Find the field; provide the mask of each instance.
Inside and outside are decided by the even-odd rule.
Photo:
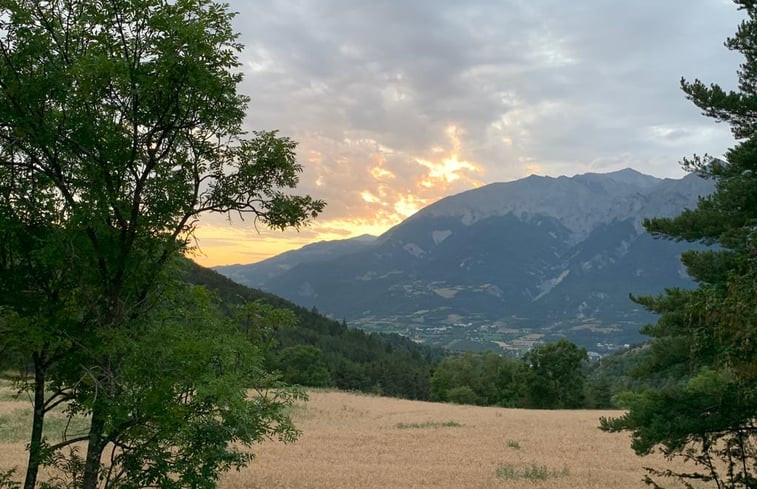
[[[299,442],[289,445],[269,441],[256,448],[257,456],[249,468],[223,476],[221,487],[226,489],[259,488],[323,489],[384,488],[572,488],[643,488],[643,465],[664,466],[660,458],[639,458],[630,450],[628,436],[604,433],[596,429],[599,417],[619,413],[607,411],[540,411],[476,407],[408,401],[331,391],[310,391],[310,402],[296,406],[293,413],[303,434]],[[9,429],[29,402],[10,400],[7,388],[0,392],[0,471],[24,463],[24,443],[22,435]]]

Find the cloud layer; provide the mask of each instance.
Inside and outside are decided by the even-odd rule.
[[[347,0],[274,0],[266,3],[231,0],[231,9],[240,12],[234,23],[246,48],[242,55],[245,80],[239,89],[252,97],[247,123],[250,129],[278,129],[299,142],[298,155],[305,168],[299,190],[328,201],[327,210],[315,224],[297,234],[258,232],[238,223],[231,227],[220,219],[204,219],[198,234],[204,264],[251,262],[308,242],[382,231],[438,198],[486,183],[516,179],[534,173],[553,176],[631,167],[656,176],[680,176],[679,158],[694,153],[722,154],[732,142],[727,129],[703,118],[677,87],[681,76],[734,87],[739,58],[722,47],[724,39],[734,32],[741,16],[728,0],[682,0],[619,2],[584,0],[579,2],[512,0],[493,1],[415,0],[411,2]]]

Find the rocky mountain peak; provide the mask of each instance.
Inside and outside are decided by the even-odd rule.
[[[656,294],[666,287],[693,286],[679,262],[679,253],[693,245],[654,239],[640,226],[643,218],[674,216],[713,190],[713,183],[692,174],[682,179],[661,179],[627,169],[606,174],[590,173],[566,177],[531,176],[517,181],[492,184],[442,199],[423,209],[379,237],[320,243],[253,265],[217,268],[234,280],[278,294],[306,307],[313,307],[364,329],[400,333],[416,340],[455,349],[496,348],[515,351],[548,339],[567,338],[591,349],[607,350],[621,344],[640,340],[639,327],[653,317],[628,299],[628,294]]]

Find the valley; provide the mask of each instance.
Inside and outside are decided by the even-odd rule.
[[[416,342],[453,351],[466,351],[481,352],[489,350],[498,350],[517,355],[537,344],[547,343],[563,338],[570,337],[572,341],[587,347],[592,357],[598,357],[629,346],[631,342],[638,341],[637,334],[630,333],[639,323],[632,321],[609,326],[597,320],[589,321],[578,320],[552,323],[546,328],[531,326],[531,321],[525,318],[514,317],[492,322],[479,315],[469,314],[464,319],[454,313],[443,317],[444,311],[438,311],[438,316],[431,311],[421,311],[409,316],[388,316],[380,319],[373,317],[360,318],[352,321],[351,325],[369,332],[398,334],[411,339]]]
[[[672,216],[696,205],[698,196],[710,193],[713,184],[693,174],[679,180],[659,179],[628,169],[617,172],[554,178],[533,176],[513,182],[492,184],[443,199],[423,209],[378,237],[363,236],[346,240],[316,243],[255,264],[216,267],[217,271],[242,284],[257,287],[367,331],[397,333],[417,342],[454,351],[496,351],[521,354],[532,346],[564,338],[584,347],[595,357],[644,340],[638,329],[656,319],[629,296],[656,295],[665,287],[691,288],[694,284],[678,260],[683,251],[699,245],[656,239],[641,226],[644,218]]]

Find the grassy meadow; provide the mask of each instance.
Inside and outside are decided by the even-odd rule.
[[[401,400],[333,391],[309,392],[310,401],[295,406],[293,414],[303,434],[298,442],[288,445],[272,441],[256,447],[256,458],[248,468],[224,475],[220,485],[224,489],[266,489],[445,488],[608,488],[618,489],[647,487],[642,482],[644,465],[664,466],[661,458],[638,458],[630,449],[627,435],[609,434],[597,430],[598,417],[617,414],[610,411],[544,411],[466,406]],[[29,413],[29,400],[14,399],[5,383],[0,389],[0,471],[25,464],[25,434]],[[50,436],[62,428],[60,415],[53,415]]]

